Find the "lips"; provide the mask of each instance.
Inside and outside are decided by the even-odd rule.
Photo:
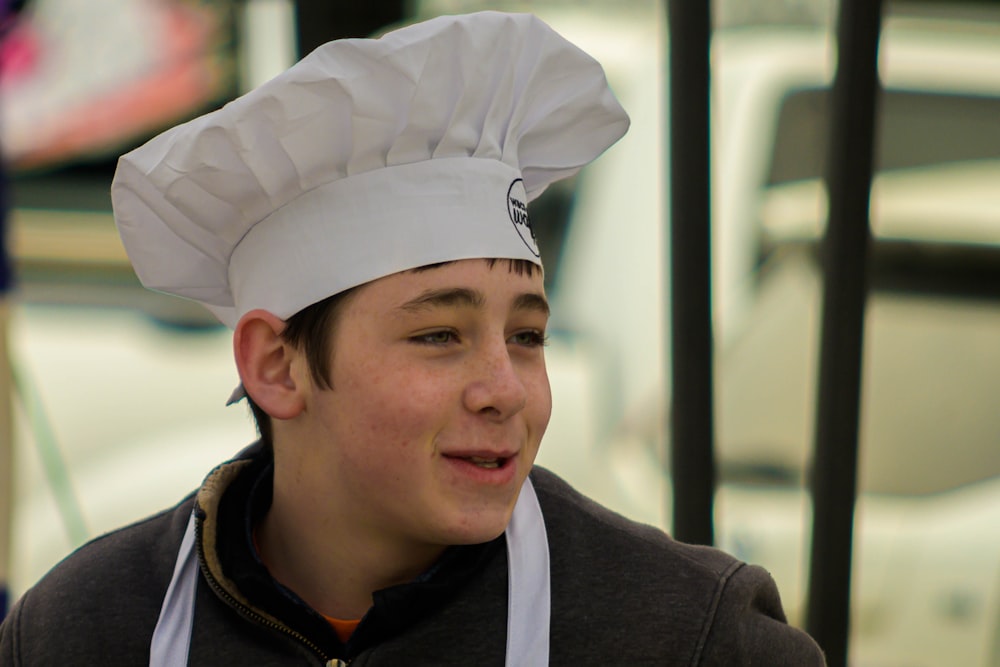
[[[444,454],[445,458],[455,460],[467,462],[484,469],[494,469],[502,467],[513,458],[513,455],[484,453],[474,454],[454,453],[456,454]]]
[[[500,457],[489,458],[476,456],[471,456],[469,457],[461,457],[477,466],[486,469],[494,469],[500,467],[507,459]]]

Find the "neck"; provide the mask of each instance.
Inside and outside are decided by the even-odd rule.
[[[384,534],[376,527],[358,525],[329,505],[329,494],[313,491],[303,474],[288,474],[276,459],[272,505],[257,528],[257,543],[263,560],[274,578],[293,591],[317,611],[325,615],[347,620],[361,618],[371,606],[373,592],[390,586],[409,582],[432,565],[445,547],[416,544]]]

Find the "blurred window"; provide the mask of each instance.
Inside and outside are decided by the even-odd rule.
[[[886,171],[953,162],[1000,158],[1000,98],[968,95],[941,94],[902,90],[887,90],[879,97],[880,116],[877,134],[876,169]],[[830,123],[830,97],[828,89],[806,89],[791,93],[786,97],[778,118],[772,161],[767,184],[774,185],[797,180],[823,178]]]

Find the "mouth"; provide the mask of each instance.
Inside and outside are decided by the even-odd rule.
[[[448,468],[455,476],[452,480],[461,485],[472,484],[479,488],[487,487],[496,488],[506,488],[516,481],[519,469],[518,460],[518,453],[514,451],[495,452],[481,450],[477,451],[460,451],[444,454],[443,461],[447,463]]]
[[[460,457],[481,468],[488,469],[495,469],[503,466],[509,458],[501,457],[488,458],[476,456],[471,456],[469,457]]]
[[[457,462],[462,462],[483,470],[494,470],[504,468],[513,462],[515,456],[512,454],[490,454],[486,453],[476,454],[457,453],[453,454],[446,454],[444,458]]]

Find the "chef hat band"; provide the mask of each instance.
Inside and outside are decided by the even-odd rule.
[[[168,130],[120,159],[111,190],[117,226],[136,273],[146,287],[199,301],[231,328],[251,309],[263,308],[284,319],[335,293],[387,275],[428,264],[476,257],[540,260],[525,205],[554,181],[573,175],[625,134],[629,120],[610,91],[601,65],[530,14],[482,13],[441,17],[393,31],[378,39],[339,40],[325,44],[279,76],[216,111]]]
[[[235,249],[230,261],[230,281],[235,303],[247,302],[250,294],[255,305],[286,319],[300,309],[289,303],[288,294],[298,295],[296,301],[312,303],[365,282],[399,271],[456,259],[491,257],[521,259],[538,262],[539,253],[525,214],[526,198],[520,173],[503,163],[479,158],[447,158],[385,168],[338,180],[305,193],[279,209],[253,227]],[[274,250],[287,244],[290,237],[295,237],[294,254]],[[302,219],[326,218],[328,225],[303,225]],[[223,308],[212,308],[224,322],[234,316]],[[328,231],[335,228],[336,243],[331,243]]]

